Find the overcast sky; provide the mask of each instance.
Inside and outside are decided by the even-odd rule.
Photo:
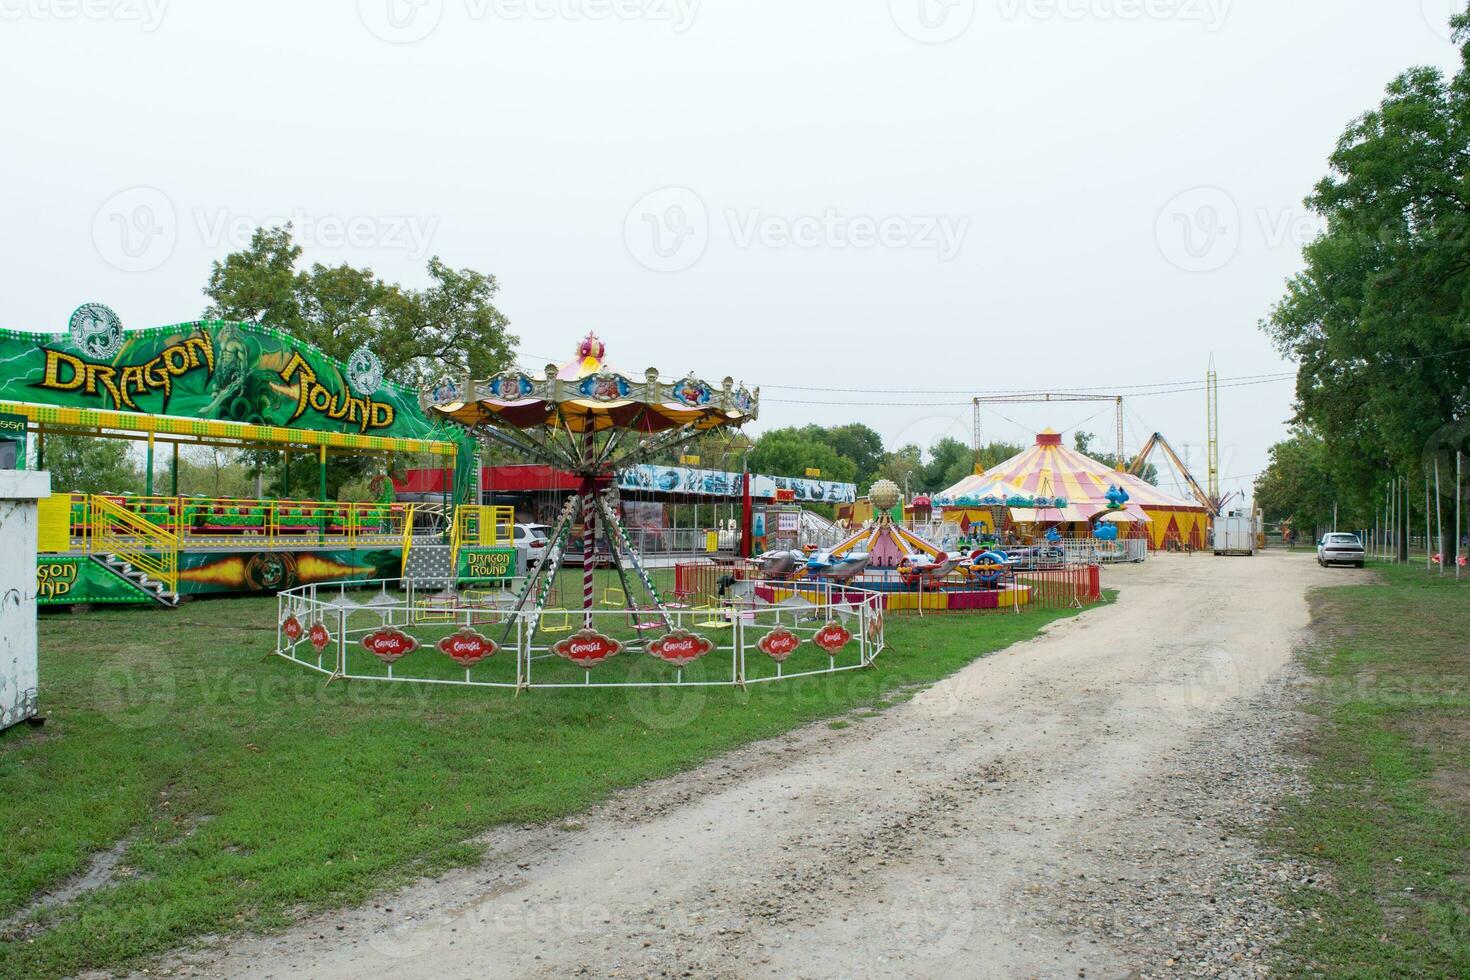
[[[1223,380],[1221,417],[1225,486],[1247,486],[1290,415],[1290,382],[1231,388],[1229,380],[1288,371],[1258,329],[1315,227],[1300,206],[1347,121],[1379,100],[1385,83],[1411,63],[1454,64],[1446,26],[1452,0],[333,0],[0,0],[0,69],[5,75],[0,326],[58,332],[81,301],[108,302],[132,328],[197,318],[210,261],[244,244],[256,223],[293,218],[309,261],[369,265],[386,279],[422,286],[428,256],[495,274],[528,365],[568,359],[579,336],[596,329],[620,369],[734,378],[763,387],[760,426],[865,421],[892,446],[950,435],[970,441],[969,391],[1127,387],[1202,380],[1212,351]],[[1201,462],[1206,399],[1198,392],[1128,399],[1129,450],[1157,429]],[[985,437],[1027,442],[1036,428],[1085,426],[1112,448],[1107,405],[1001,406],[983,416]]]

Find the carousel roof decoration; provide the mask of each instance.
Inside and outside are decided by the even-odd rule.
[[[605,343],[591,332],[577,345],[575,357],[561,365],[550,364],[538,375],[511,368],[485,381],[468,381],[453,400],[426,406],[432,411],[471,428],[486,426],[523,431],[538,428],[549,428],[573,435],[622,429],[647,434],[690,429],[696,433],[749,422],[758,416],[759,388],[752,391],[727,377],[718,385],[689,374],[673,380],[662,379],[656,369],[650,368],[640,376],[628,375],[607,364]]]
[[[583,525],[583,555],[594,555],[599,534],[605,539],[625,595],[633,601],[627,569],[635,571],[642,590],[658,611],[665,632],[673,630],[672,619],[617,514],[616,489],[598,493],[598,482],[619,469],[669,453],[704,433],[742,425],[757,418],[759,394],[726,377],[718,386],[691,374],[667,381],[652,367],[639,376],[625,374],[606,363],[606,344],[591,332],[577,344],[573,358],[560,365],[550,364],[538,375],[514,367],[482,381],[466,380],[462,387],[444,384],[422,397],[428,414],[455,421],[478,435],[511,448],[527,458],[568,471],[582,480],[578,498],[568,502],[552,531],[549,554],[529,573],[515,609],[534,599],[537,608],[543,608],[575,522]],[[584,562],[584,630],[592,629],[592,562]]]

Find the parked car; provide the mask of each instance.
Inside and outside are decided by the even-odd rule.
[[[1362,543],[1357,535],[1352,533],[1328,533],[1318,542],[1317,553],[1317,562],[1324,567],[1336,564],[1351,565],[1358,568],[1364,567],[1365,553]]]
[[[541,524],[518,524],[514,525],[512,543],[517,552],[519,568],[527,571],[539,563],[550,547],[548,533],[551,527]]]

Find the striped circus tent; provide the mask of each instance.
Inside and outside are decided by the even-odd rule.
[[[1033,496],[1022,488],[998,479],[981,474],[975,474],[965,478],[943,492],[933,495],[932,501],[939,506],[978,506],[1000,504],[1013,497]]]
[[[1152,548],[1162,548],[1170,539],[1199,548],[1205,547],[1210,513],[1195,501],[1174,496],[1137,477],[1113,469],[1099,461],[1063,446],[1061,434],[1049,429],[1037,435],[1035,446],[971,479],[993,480],[1019,488],[1031,496],[1065,498],[1069,517],[1085,522],[1108,511],[1107,490],[1116,484],[1130,496],[1125,513],[1140,520]],[[1027,515],[1013,513],[1013,518],[1019,521]],[[1037,512],[1038,519],[1046,519],[1045,512]],[[949,496],[949,490],[937,496]]]

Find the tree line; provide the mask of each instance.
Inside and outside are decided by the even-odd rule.
[[[1280,351],[1298,364],[1292,434],[1270,450],[1268,466],[1255,482],[1255,498],[1269,522],[1284,520],[1304,535],[1336,526],[1343,529],[1372,528],[1381,518],[1393,481],[1409,484],[1410,527],[1424,528],[1425,488],[1433,488],[1437,463],[1443,503],[1454,509],[1456,452],[1466,451],[1470,427],[1470,133],[1470,14],[1470,10],[1450,20],[1460,63],[1451,77],[1435,67],[1413,67],[1393,79],[1380,103],[1349,123],[1330,157],[1328,171],[1306,199],[1306,206],[1323,221],[1323,232],[1304,248],[1304,270],[1292,278],[1262,327]]]

